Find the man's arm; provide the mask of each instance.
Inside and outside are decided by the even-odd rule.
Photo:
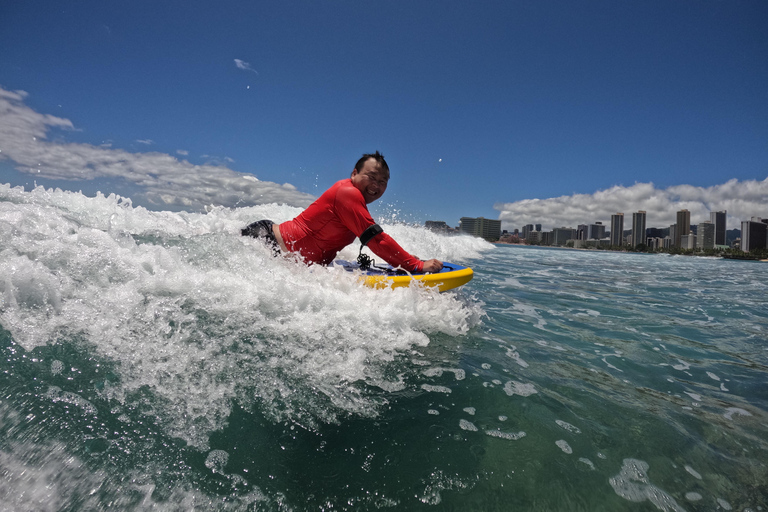
[[[407,270],[419,272],[423,270],[425,264],[421,260],[405,251],[392,237],[382,232],[374,237],[368,244],[372,251],[394,267],[401,267]]]
[[[335,207],[338,217],[343,224],[359,238],[367,228],[375,224],[367,208],[362,194],[354,186],[338,190]],[[394,267],[401,267],[410,271],[422,271],[424,267],[424,262],[406,251],[391,237],[382,231],[375,235],[367,244],[376,255],[382,258]]]

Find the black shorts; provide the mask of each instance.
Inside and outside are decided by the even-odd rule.
[[[273,222],[269,220],[260,220],[249,225],[241,230],[241,236],[250,236],[262,240],[270,246],[274,254],[276,255],[280,253],[280,247],[273,231]]]

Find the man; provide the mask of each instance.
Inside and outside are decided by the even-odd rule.
[[[409,271],[439,272],[444,264],[437,259],[422,261],[407,252],[374,222],[366,206],[381,197],[386,190],[389,179],[389,167],[379,151],[373,154],[366,154],[357,162],[350,178],[337,182],[303,212],[292,220],[276,225],[269,221],[260,221],[252,224],[242,230],[242,235],[265,239],[277,250],[285,252],[298,252],[306,262],[326,265],[332,262],[338,252],[358,238],[376,254],[394,267],[400,267]]]

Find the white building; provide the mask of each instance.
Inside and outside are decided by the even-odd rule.
[[[705,221],[698,224],[696,246],[700,250],[714,249],[716,228],[715,224],[709,221]]]
[[[696,235],[690,234],[686,235],[682,235],[680,238],[680,242],[679,247],[684,250],[691,250],[695,249],[696,245]]]

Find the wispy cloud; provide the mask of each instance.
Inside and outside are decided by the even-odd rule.
[[[137,142],[145,145],[150,145],[154,144],[154,141],[150,139],[139,139],[135,141]]]
[[[251,175],[236,172],[224,166],[214,165],[195,165],[161,152],[133,153],[119,149],[88,144],[53,142],[47,140],[47,133],[52,129],[75,130],[70,120],[36,112],[24,103],[27,93],[23,91],[10,91],[0,88],[0,159],[12,161],[17,170],[37,177],[64,180],[92,180],[98,178],[112,178],[116,187],[124,180],[141,189],[145,200],[160,207],[200,210],[208,205],[241,206],[275,203],[282,203],[295,206],[307,206],[315,197],[300,192],[291,184],[280,184],[252,179]],[[120,192],[116,189],[104,192]],[[132,197],[139,201],[143,198]]]
[[[249,63],[239,59],[234,59],[235,65],[240,69],[246,71],[254,72],[254,73],[258,74],[258,73]]]
[[[543,199],[531,199],[507,203],[498,203],[493,207],[499,211],[503,229],[520,228],[527,224],[542,224],[543,229],[558,227],[575,227],[579,224],[601,221],[605,224],[610,222],[611,215],[620,212],[625,214],[625,226],[632,213],[641,210],[647,211],[647,227],[666,227],[676,222],[676,212],[684,208],[691,212],[691,223],[697,223],[709,219],[709,212],[727,210],[727,229],[740,227],[740,221],[756,216],[768,217],[768,178],[762,181],[753,180],[741,181],[733,179],[725,183],[709,187],[681,185],[660,189],[652,183],[637,183],[631,186],[616,186],[590,194],[579,194]]]
[[[177,150],[176,153],[183,156],[187,156],[189,155],[189,151],[185,150]]]

